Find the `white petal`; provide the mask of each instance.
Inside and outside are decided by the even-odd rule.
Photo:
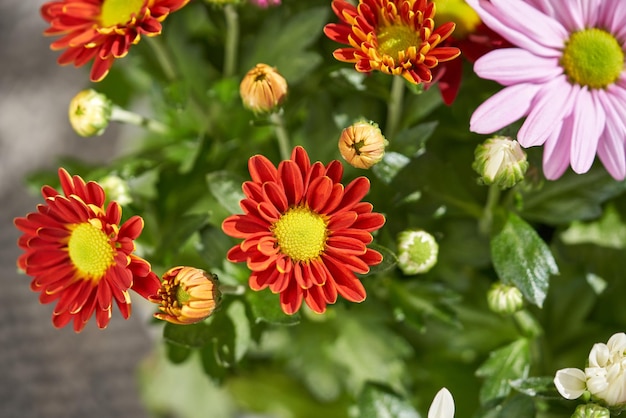
[[[548,58],[540,57],[520,48],[505,48],[492,51],[477,60],[474,66],[474,71],[482,78],[493,80],[506,86],[525,82],[544,83],[558,76],[563,73],[563,69],[559,65],[557,58]]]
[[[477,108],[472,115],[470,122],[470,130],[477,133],[485,134],[492,133],[527,115],[532,101],[542,85],[524,83],[505,88],[488,99]]]
[[[558,123],[544,145],[543,162],[543,171],[546,178],[550,180],[555,180],[559,178],[569,166],[570,162],[571,137],[572,127],[571,118],[566,118],[562,123]]]
[[[617,333],[611,336],[606,345],[611,353],[619,353],[620,358],[625,356],[623,354],[626,349],[626,334],[622,332],[621,333]]]
[[[610,356],[610,351],[606,344],[602,343],[596,343],[592,348],[589,355],[588,360],[589,364],[589,368],[604,368],[609,360]]]
[[[582,395],[586,389],[586,375],[582,370],[575,368],[565,368],[557,371],[554,379],[554,383],[557,389],[562,396],[567,399],[576,399]]]
[[[586,87],[579,90],[574,102],[572,115],[573,119],[572,146],[571,147],[571,165],[573,170],[579,174],[587,172],[590,168],[595,158],[599,139],[603,131],[606,118],[605,112]]]
[[[433,400],[428,412],[428,418],[453,418],[455,411],[455,406],[453,398],[450,392],[446,388],[442,388],[436,395]]]
[[[510,42],[519,47],[527,50],[536,55],[547,57],[560,57],[564,41],[568,38],[568,33],[559,22],[545,15],[531,5],[519,0],[467,0],[468,4],[473,7],[485,24]]]
[[[571,112],[572,104],[572,85],[566,80],[565,76],[561,76],[542,86],[541,92],[538,92],[529,112],[528,116],[518,133],[518,141],[522,146],[527,147],[542,145],[565,117]]]

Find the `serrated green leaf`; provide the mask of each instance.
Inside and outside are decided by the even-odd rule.
[[[497,350],[491,352],[488,359],[482,364],[476,372],[476,375],[485,379],[480,391],[480,401],[483,406],[493,400],[507,397],[511,390],[510,381],[515,379],[526,378],[528,374],[530,366],[530,355],[529,340],[521,338],[510,344]]]
[[[288,315],[283,312],[280,306],[279,296],[267,290],[263,291],[249,291],[245,293],[245,297],[249,304],[256,322],[265,322],[273,324],[286,325],[294,325],[300,323],[300,314]]]
[[[491,251],[494,267],[501,281],[507,284],[513,284],[518,287],[529,302],[541,307],[548,291],[550,275],[557,274],[559,271],[551,251],[533,228],[523,220],[513,213],[509,213],[504,225],[491,239]]]
[[[372,384],[367,384],[358,398],[359,418],[420,418],[420,415],[409,402],[381,386]]]
[[[386,152],[381,161],[372,167],[372,170],[377,177],[386,184],[392,183],[391,182],[401,169],[407,165],[410,161],[410,159],[402,154],[395,152]]]
[[[212,336],[209,328],[205,323],[201,322],[195,324],[183,325],[177,325],[168,322],[165,325],[163,332],[163,336],[164,340],[170,343],[189,348],[199,348],[203,347],[211,341]]]
[[[227,171],[219,171],[217,172],[209,173],[206,178],[209,190],[211,193],[221,205],[231,213],[241,213],[241,209],[239,203],[245,196],[241,189],[242,181],[238,177]]]
[[[243,63],[246,68],[242,70],[247,71],[257,63],[262,62],[275,67],[287,80],[289,84],[294,84],[306,77],[322,60],[317,53],[305,51],[323,33],[322,29],[327,20],[329,11],[329,7],[318,7],[309,9],[285,19],[284,15],[278,13],[269,17],[248,50]]]

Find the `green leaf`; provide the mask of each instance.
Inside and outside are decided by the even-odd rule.
[[[561,239],[568,244],[582,244],[589,243],[611,248],[622,249],[626,247],[626,226],[622,221],[617,211],[613,205],[609,205],[605,210],[603,216],[597,221],[589,223],[585,223],[578,221],[573,222],[568,229],[561,234]]]
[[[250,325],[243,302],[239,300],[234,300],[228,307],[226,313],[231,320],[233,325],[235,338],[233,347],[234,361],[239,362],[244,357],[251,345],[252,341]]]
[[[252,313],[255,318],[256,322],[265,322],[273,324],[286,325],[294,325],[300,323],[300,314],[288,315],[283,312],[280,306],[279,296],[270,292],[268,289],[263,291],[249,291],[245,293],[245,297],[249,303]]]
[[[372,167],[374,174],[382,181],[387,184],[391,183],[394,178],[402,168],[406,166],[410,161],[410,159],[404,155],[396,152],[386,152],[381,161]]]
[[[322,60],[318,54],[306,50],[323,32],[323,27],[327,22],[328,14],[330,9],[326,7],[319,7],[309,9],[289,17],[276,13],[266,19],[265,23],[244,55],[243,70],[247,71],[257,63],[262,62],[275,67],[287,80],[290,84],[294,84],[306,77]]]
[[[217,172],[209,173],[206,178],[209,190],[221,205],[231,213],[241,213],[239,202],[246,197],[241,190],[242,181],[231,173],[224,171],[219,171]]]
[[[165,346],[167,358],[174,364],[181,364],[187,360],[192,352],[192,351],[189,347],[180,345],[176,343],[168,342],[166,340]]]
[[[369,384],[365,386],[358,399],[359,417],[362,418],[420,418],[419,414],[409,402],[383,387],[378,385]]]
[[[549,396],[557,399],[561,398],[553,382],[554,380],[554,376],[545,376],[541,377],[531,377],[520,379],[512,380],[509,385],[519,392],[532,397],[540,396],[544,397]]]
[[[565,224],[574,220],[582,220],[596,218],[602,214],[601,204],[608,199],[622,193],[626,188],[626,182],[618,182],[608,175],[604,169],[596,169],[581,175],[569,172],[556,181],[543,183],[539,190],[532,190],[522,193],[522,214],[524,218],[543,222],[550,224]]]
[[[507,284],[513,284],[518,287],[529,302],[541,307],[548,291],[550,275],[559,273],[558,268],[549,248],[530,225],[513,213],[509,213],[504,225],[501,230],[494,235],[491,240],[491,251],[494,267],[501,281]]]
[[[391,250],[383,246],[375,244],[368,245],[372,249],[377,251],[382,254],[383,258],[382,262],[379,264],[371,267],[369,274],[376,274],[384,272],[389,270],[397,264],[398,260],[396,254]]]
[[[183,325],[177,325],[167,322],[163,331],[164,340],[170,343],[189,348],[201,348],[210,342],[212,337],[209,327],[205,323],[201,322],[195,324]]]
[[[480,391],[480,401],[483,406],[491,401],[506,397],[510,393],[511,389],[510,381],[515,379],[526,378],[528,374],[530,366],[530,353],[529,340],[522,338],[504,347],[490,353],[489,357],[479,368],[476,372],[476,375],[485,379]]]

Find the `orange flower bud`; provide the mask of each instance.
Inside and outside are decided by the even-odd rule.
[[[287,94],[287,81],[272,67],[262,63],[258,64],[245,75],[240,85],[240,93],[244,106],[256,113],[267,113],[272,111],[282,104]]]
[[[383,157],[387,141],[381,132],[377,124],[371,122],[359,121],[342,131],[339,141],[339,149],[342,156],[349,164],[357,168],[367,169],[379,162]]]
[[[150,300],[159,304],[159,311],[153,315],[157,318],[176,324],[190,324],[198,322],[210,316],[215,310],[221,298],[221,293],[218,287],[218,280],[217,276],[196,268],[179,266],[171,269],[164,274],[162,284],[156,296]]]

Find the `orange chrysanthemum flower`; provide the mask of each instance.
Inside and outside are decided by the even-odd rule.
[[[160,35],[162,28],[161,23],[169,14],[183,7],[190,0],[59,0],[44,4],[41,9],[42,16],[51,25],[43,34],[62,37],[51,44],[53,50],[64,50],[57,62],[62,65],[73,63],[77,68],[93,60],[90,78],[95,82],[102,80],[107,74],[115,59],[126,56],[131,45],[139,43],[141,35],[152,36]]]
[[[427,0],[360,0],[357,8],[344,0],[333,0],[332,9],[342,22],[338,24],[327,24],[324,29],[325,34],[334,41],[351,46],[350,48],[341,48],[334,51],[333,55],[339,61],[355,63],[356,70],[360,72],[369,72],[376,70],[392,75],[400,75],[410,82],[416,84],[432,81],[431,70],[441,62],[452,60],[461,53],[457,47],[439,46],[454,32],[455,24],[451,21],[434,28],[435,4]]]
[[[323,313],[327,305],[335,303],[339,294],[349,301],[360,302],[366,298],[365,288],[354,273],[369,273],[369,266],[382,262],[382,255],[366,246],[373,241],[371,233],[384,225],[384,215],[372,212],[372,204],[360,201],[369,190],[369,179],[358,177],[345,187],[340,183],[343,173],[343,165],[335,159],[325,166],[319,161],[312,165],[304,148],[296,146],[290,159],[281,162],[277,169],[265,156],[257,155],[250,158],[248,165],[252,180],[243,184],[243,190],[247,198],[239,202],[245,214],[230,215],[222,224],[223,231],[232,237],[245,239],[242,243],[231,248],[226,258],[233,262],[246,262],[252,273],[249,279],[249,286],[256,291],[269,287],[273,293],[279,293],[282,310],[289,315],[298,311],[303,301],[315,312]]]
[[[40,302],[45,304],[57,301],[52,317],[53,324],[59,328],[74,320],[74,331],[80,332],[94,312],[97,324],[101,329],[107,326],[112,314],[112,301],[115,301],[124,318],[130,317],[131,304],[128,292],[131,288],[146,299],[155,295],[160,287],[160,282],[147,261],[133,254],[135,248],[134,241],[140,234],[143,228],[143,220],[138,216],[134,216],[121,225],[121,206],[111,201],[105,209],[105,192],[95,181],[86,183],[78,176],[71,177],[65,169],[59,169],[59,175],[64,196],[48,185],[41,190],[46,203],[37,206],[37,211],[14,221],[17,228],[23,232],[17,244],[25,251],[17,261],[18,267],[33,277],[30,289],[40,293]]]

